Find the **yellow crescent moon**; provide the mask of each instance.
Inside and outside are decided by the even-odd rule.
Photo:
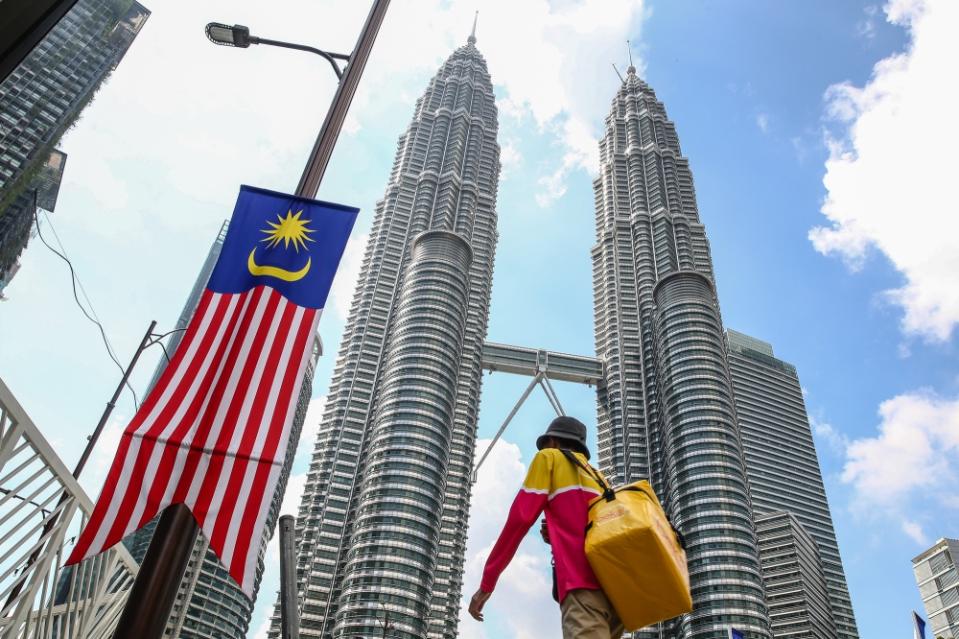
[[[263,266],[256,264],[254,255],[256,248],[254,247],[248,258],[248,269],[251,274],[255,276],[265,276],[274,277],[289,282],[293,282],[301,279],[306,276],[311,266],[311,258],[309,258],[305,266],[297,271],[291,271],[272,266]]]

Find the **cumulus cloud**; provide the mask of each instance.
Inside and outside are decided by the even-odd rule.
[[[849,438],[829,423],[810,416],[810,423],[815,437],[820,441],[825,442],[829,449],[835,453],[843,453],[849,445]]]
[[[524,540],[511,563],[500,578],[496,590],[484,609],[486,621],[481,624],[472,619],[466,611],[471,596],[479,584],[485,562],[505,521],[507,512],[526,472],[518,445],[500,439],[485,461],[473,490],[465,562],[464,589],[459,630],[464,639],[500,639],[505,628],[510,638],[525,639],[560,635],[559,610],[551,595],[551,573],[548,549],[533,529]],[[486,450],[490,440],[478,440],[476,448],[479,455]]]
[[[950,0],[892,0],[886,7],[887,21],[908,28],[912,40],[907,51],[885,58],[875,65],[871,79],[863,88],[847,82],[831,86],[825,93],[829,152],[824,179],[827,195],[821,210],[830,224],[812,229],[808,236],[819,253],[840,255],[852,270],[863,268],[871,248],[887,257],[904,278],[902,287],[883,292],[884,299],[903,309],[902,329],[907,334],[941,342],[948,341],[959,319],[959,214],[955,199],[952,150],[959,145],[959,122],[953,112],[952,84],[944,79],[953,76],[953,60],[959,58],[959,41],[953,36],[959,25],[959,4]]]
[[[501,165],[500,182],[506,180],[513,170],[522,164],[522,155],[515,140],[507,140],[501,144],[501,150],[500,159]]]
[[[903,531],[918,543],[925,543],[926,537],[918,517],[911,514],[921,508],[937,512],[940,520],[959,515],[959,502],[955,497],[955,487],[959,478],[959,398],[949,399],[924,391],[899,395],[882,403],[879,408],[880,422],[876,436],[852,440],[846,445],[846,460],[840,478],[854,489],[856,509],[859,513],[894,517],[899,520]]]

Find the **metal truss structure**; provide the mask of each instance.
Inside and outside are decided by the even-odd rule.
[[[92,501],[0,378],[0,639],[110,639],[139,567],[122,544],[72,567],[63,567],[75,536],[93,510]]]

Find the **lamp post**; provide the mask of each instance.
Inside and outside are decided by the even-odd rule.
[[[163,511],[117,626],[113,639],[161,639],[167,622],[199,528],[189,509],[184,504],[174,504]],[[207,37],[215,44],[247,49],[253,43],[311,52],[325,58],[333,67],[339,82],[335,93],[296,189],[297,196],[311,199],[315,197],[378,32],[390,0],[375,0],[351,55],[332,53],[312,47],[252,36],[246,26],[209,23],[205,30]],[[289,629],[291,620],[287,617],[282,622],[285,629]],[[339,69],[338,60],[346,63],[344,69]],[[296,605],[288,613],[297,615]]]
[[[310,52],[319,55],[329,61],[339,81],[344,73],[338,64],[337,60],[349,63],[350,55],[328,52],[314,47],[281,41],[262,38],[250,35],[249,28],[241,25],[230,26],[225,24],[212,22],[206,25],[205,31],[209,40],[215,44],[240,48],[247,48],[252,44],[261,44]]]
[[[215,44],[240,48],[247,48],[254,43],[310,52],[325,58],[331,65],[339,81],[338,86],[296,189],[296,195],[309,198],[315,197],[370,53],[389,4],[389,0],[375,0],[351,55],[333,53],[309,46],[258,37],[250,34],[249,28],[241,25],[228,25],[221,23],[209,23],[205,29],[208,39]],[[341,69],[337,61],[346,62],[345,69]]]

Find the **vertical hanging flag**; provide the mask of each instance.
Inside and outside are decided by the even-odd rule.
[[[925,630],[926,624],[924,620],[914,611],[912,613],[914,625],[914,639],[926,639],[926,635]]]
[[[154,388],[126,428],[96,506],[67,563],[75,563],[111,547],[171,504],[182,503],[189,507],[216,554],[244,592],[251,596],[259,541],[284,460],[296,401],[320,314],[359,209],[242,186],[219,259],[180,344]]]

